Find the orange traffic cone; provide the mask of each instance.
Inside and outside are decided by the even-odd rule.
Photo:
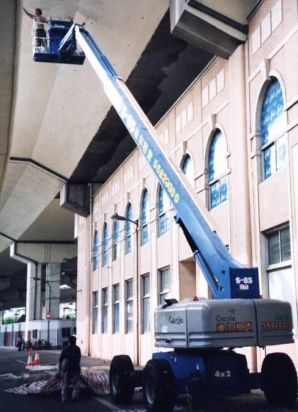
[[[30,348],[28,356],[27,365],[28,368],[32,368],[33,364],[32,355],[32,351]]]
[[[39,351],[36,351],[34,360],[33,365],[40,365],[41,361],[40,363],[40,358]]]

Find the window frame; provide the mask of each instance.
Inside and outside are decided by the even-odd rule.
[[[102,267],[108,265],[109,256],[108,251],[109,246],[108,229],[107,224],[105,221],[103,225],[102,240]]]
[[[107,334],[108,332],[108,287],[104,287],[106,288],[102,288],[101,293],[101,333],[103,334]]]
[[[294,333],[297,334],[297,294],[295,284],[295,276],[293,264],[291,229],[289,224],[286,224],[269,231],[264,234],[266,239],[267,261],[266,273],[267,281],[267,296],[272,299],[280,299],[289,302],[292,308],[293,324]],[[270,263],[269,238],[269,236],[278,233],[279,250],[279,261],[277,262]],[[282,239],[281,232],[286,229],[288,229],[289,251],[290,254],[286,254],[287,259],[282,259]],[[287,286],[293,286],[285,288],[285,281]]]
[[[209,211],[228,201],[228,177],[229,171],[227,154],[228,154],[227,142],[226,138],[224,134],[221,130],[217,128],[213,133],[211,137],[210,142],[208,153],[208,205]],[[213,175],[211,175],[211,158],[212,150],[215,154],[215,148],[217,143],[216,140],[219,136],[222,139],[225,146],[225,153],[223,154],[222,161],[225,159],[225,166],[221,172],[217,173],[216,172],[214,167]],[[213,198],[212,193],[214,189],[219,194],[217,202],[213,204]]]
[[[95,270],[99,269],[99,262],[100,248],[100,244],[99,239],[98,232],[99,231],[95,230],[93,239],[92,258],[92,265],[93,271],[97,271]]]
[[[162,236],[164,234],[169,231],[170,227],[169,211],[170,207],[170,201],[166,192],[164,188],[159,184],[158,183],[157,198],[157,205],[156,209],[157,213],[157,230],[158,236]],[[168,210],[166,210],[167,203],[168,203]],[[167,196],[168,200],[166,198]]]
[[[286,127],[287,127],[287,120],[286,116],[285,107],[284,97],[281,84],[278,78],[273,75],[267,82],[265,91],[262,97],[260,105],[259,123],[260,133],[261,148],[262,160],[262,181],[266,180],[277,173],[278,171],[283,169],[287,166],[288,160],[288,147]],[[277,120],[281,122],[280,130],[273,136],[268,134],[268,137],[266,135],[266,141],[264,142],[265,138],[263,135],[263,128],[265,128],[263,125],[263,112],[266,101],[267,96],[270,91],[270,88],[275,86],[276,83],[279,87],[282,100],[282,108],[276,117],[271,120],[270,124],[272,125]],[[283,144],[280,146],[285,148],[284,160],[278,168],[278,152],[279,154],[278,145],[284,140]],[[273,157],[272,164],[269,159],[270,171],[269,169],[270,174],[267,175],[266,160],[266,153],[269,153],[270,149]],[[270,128],[266,126],[266,131],[268,133],[267,129]]]
[[[149,194],[147,189],[144,189],[142,195],[141,199],[140,216],[140,245],[142,246],[148,242],[149,242],[149,211],[150,213],[149,206]]]
[[[150,332],[150,308],[151,304],[150,300],[150,274],[146,274],[141,276],[141,334],[151,333]],[[145,316],[147,316],[147,321],[145,321]],[[146,286],[148,286],[148,291],[146,287]]]
[[[120,255],[120,224],[118,220],[114,219],[113,223],[112,234],[112,259],[113,261],[117,260]]]
[[[165,299],[168,297],[171,292],[171,277],[170,266],[168,266],[158,270],[159,282],[159,287],[158,292],[159,290],[159,294],[158,301],[159,299],[159,304],[163,304]],[[169,287],[165,288],[163,285],[163,278],[165,274],[168,276],[168,281]]]
[[[131,203],[128,203],[126,210],[125,216],[127,220],[125,221],[124,226],[124,234],[125,232],[124,245],[125,253],[126,255],[130,253],[133,249],[132,244],[133,224],[132,222],[133,218],[132,207]]]
[[[134,329],[133,321],[134,321],[134,303],[133,282],[133,278],[132,278],[125,280],[125,332],[126,334],[131,333],[133,333]],[[131,292],[131,294],[129,294],[129,290],[128,285],[132,285],[130,286]]]
[[[97,334],[98,332],[98,293],[97,291],[93,291],[92,294],[92,334]]]
[[[119,283],[112,285],[112,333],[115,334],[119,334],[120,330],[120,285]]]
[[[290,225],[286,224],[288,225],[283,225],[272,230],[266,232],[265,235],[266,240],[267,262],[267,269],[266,267],[267,272],[271,270],[276,270],[276,269],[288,266],[292,266],[292,252],[291,248],[292,244],[291,239],[291,234]],[[278,262],[276,262],[270,263],[269,239],[269,237],[275,234],[278,233],[279,249],[279,256],[280,258]],[[290,255],[289,259],[282,259],[282,245],[281,232],[285,231],[285,229],[288,229],[289,235],[290,249],[289,247]]]

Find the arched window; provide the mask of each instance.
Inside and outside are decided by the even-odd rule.
[[[128,254],[132,249],[132,237],[133,225],[132,221],[133,221],[132,207],[130,203],[129,203],[126,208],[126,212],[125,216],[127,220],[125,222],[125,254]]]
[[[186,176],[191,184],[194,185],[194,166],[193,162],[191,158],[187,153],[183,158],[181,164],[181,168],[183,172]]]
[[[92,257],[92,261],[93,271],[97,270],[99,266],[99,238],[98,233],[99,232],[95,231],[93,241]]]
[[[282,92],[280,85],[277,79],[273,78],[270,82],[262,103],[261,114],[261,135],[263,159],[263,175],[265,180],[277,171],[284,167],[287,161],[287,147],[285,131],[286,122],[286,118],[284,110],[284,104]]]
[[[169,218],[168,213],[170,206],[170,202],[167,194],[165,190],[159,185],[158,190],[157,215],[158,213],[158,234],[159,236],[169,230]]]
[[[211,209],[217,206],[227,200],[227,177],[226,175],[228,167],[227,166],[227,150],[225,138],[223,134],[220,130],[217,130],[214,135],[212,139],[209,151],[208,171],[209,191],[209,205]]]
[[[119,243],[120,237],[120,228],[119,221],[115,219],[113,222],[112,241],[112,260],[116,260],[119,256],[120,252],[120,241]]]
[[[103,227],[102,242],[102,266],[104,266],[108,264],[108,234],[107,223],[105,222]]]
[[[141,238],[141,245],[142,245],[148,242],[149,238],[149,229],[148,225],[149,221],[149,200],[148,191],[145,189],[143,192],[141,201],[140,222],[140,228],[141,234],[140,232]]]

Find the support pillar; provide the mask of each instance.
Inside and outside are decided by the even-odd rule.
[[[36,277],[34,280],[35,283],[34,288],[35,309],[34,310],[34,320],[38,320],[41,319],[42,308],[42,304],[41,285],[41,281],[37,280],[42,278],[42,266],[39,262],[37,265],[37,272]],[[26,302],[28,297],[26,295]]]
[[[45,299],[46,313],[49,314],[51,319],[59,319],[60,291],[60,280],[61,272],[60,263],[46,263],[46,288]]]
[[[26,320],[25,333],[25,340],[29,340],[30,336],[29,337],[28,333],[30,329],[29,325],[31,320],[34,320],[35,304],[35,300],[36,292],[35,288],[36,284],[36,280],[34,280],[34,277],[36,277],[36,264],[31,262],[27,263],[27,270],[26,293],[26,315],[25,322]]]

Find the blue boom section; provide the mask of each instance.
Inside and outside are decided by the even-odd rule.
[[[218,236],[210,227],[198,206],[191,188],[186,181],[182,171],[175,167],[161,147],[158,142],[158,136],[156,131],[125,84],[118,76],[114,69],[88,32],[80,26],[75,26],[76,39],[101,80],[106,94],[137,145],[142,152],[161,185],[167,193],[178,215],[177,221],[180,222],[192,248],[194,255],[202,270],[212,291],[214,298],[259,298],[258,268],[248,268],[238,262],[231,256]]]
[[[206,278],[214,298],[222,299],[229,298],[259,298],[258,268],[248,268],[236,261],[229,253],[217,234],[211,229],[198,205],[195,194],[186,179],[182,171],[175,166],[169,159],[158,142],[158,136],[156,131],[125,84],[118,76],[114,69],[88,32],[82,26],[74,25],[69,31],[61,42],[57,50],[63,50],[68,41],[72,36],[75,29],[75,38],[101,80],[106,94],[137,145],[145,157],[160,183],[167,193],[177,213],[177,221],[181,226],[189,242],[195,257],[201,268]]]

